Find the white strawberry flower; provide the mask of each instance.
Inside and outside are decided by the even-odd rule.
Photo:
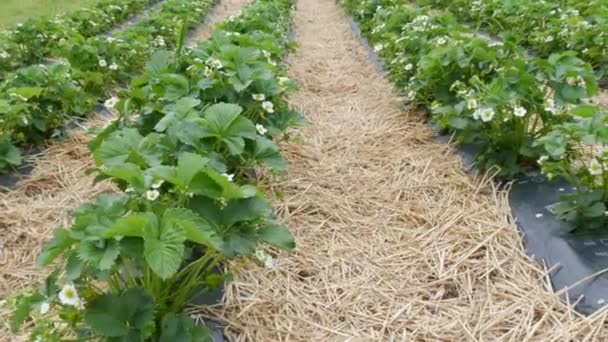
[[[263,136],[264,135],[269,131],[261,124],[256,124],[256,126],[255,126],[258,133],[259,134]]]
[[[466,100],[466,105],[467,109],[474,110],[478,108],[478,104],[476,99],[472,98]]]
[[[76,289],[74,285],[72,284],[66,284],[61,290],[58,295],[59,300],[61,304],[66,305],[77,307],[80,303],[80,300]]]
[[[107,65],[107,63],[105,59],[100,59],[98,62],[99,66],[102,67],[106,67]]]
[[[409,71],[413,69],[413,64],[410,63],[406,65],[405,68],[406,71]]]
[[[234,178],[235,175],[233,174],[223,173],[222,176],[224,176],[229,182],[233,182]]]
[[[116,63],[112,63],[109,67],[110,70],[118,70],[119,67],[118,66]]]
[[[473,115],[475,119],[479,119],[483,121],[484,122],[488,122],[492,120],[495,114],[495,112],[493,108],[487,107],[486,108],[482,108],[475,111]]]
[[[10,56],[10,54],[5,51],[0,51],[0,59],[8,59]]]
[[[264,101],[263,103],[262,101],[262,107],[265,111],[269,113],[273,113],[274,111],[274,106],[272,102],[268,101]]]
[[[515,106],[513,110],[513,114],[518,117],[524,117],[527,113],[527,109],[521,106]]]
[[[159,191],[154,189],[155,190],[148,190],[146,193],[146,198],[150,201],[154,201],[158,198],[160,194]]]
[[[264,101],[266,97],[265,96],[264,94],[252,94],[252,98],[256,101]]]
[[[153,183],[151,186],[153,189],[158,189],[164,184],[164,180],[160,179],[162,180],[159,180]]]
[[[223,65],[221,61],[217,59],[213,58],[209,58],[206,62],[207,65],[215,69],[219,69],[218,70],[223,68]]]
[[[601,163],[598,162],[597,159],[593,159],[589,164],[589,165],[588,169],[591,175],[593,175],[598,176],[603,174],[603,168],[601,164]]]

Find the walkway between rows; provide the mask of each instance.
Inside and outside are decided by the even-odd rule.
[[[375,69],[335,0],[300,0],[296,13],[295,35],[299,48],[290,59],[290,77],[298,81],[302,89],[289,99],[293,106],[304,113],[310,123],[293,142],[282,145],[290,167],[279,186],[283,196],[275,200],[281,217],[293,230],[298,242],[297,252],[278,256],[274,268],[264,271],[255,266],[238,271],[234,282],[228,286],[224,305],[218,307],[216,315],[229,322],[228,330],[239,340],[256,341],[370,341],[565,340],[594,336],[595,325],[575,318],[544,285],[542,272],[523,254],[518,233],[510,218],[505,192],[498,192],[489,181],[467,175],[459,159],[448,146],[434,141],[434,132],[424,122],[424,116],[413,109],[403,107],[388,81]]]

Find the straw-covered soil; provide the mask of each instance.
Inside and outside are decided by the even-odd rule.
[[[51,237],[54,228],[69,225],[69,210],[73,209],[103,192],[112,191],[112,187],[107,181],[93,185],[92,178],[86,175],[85,171],[93,165],[86,144],[91,137],[87,132],[87,127],[100,126],[106,121],[98,117],[89,121],[82,127],[74,130],[69,140],[60,142],[50,142],[50,146],[38,155],[27,156],[35,163],[35,169],[19,183],[16,188],[9,191],[4,190],[0,191],[0,299],[3,303],[7,296],[21,289],[40,283],[46,275],[36,264],[36,259],[46,241]],[[0,341],[13,341],[22,340],[8,333],[8,314],[4,307],[0,307]]]
[[[278,256],[274,268],[245,267],[236,273],[234,282],[227,287],[223,305],[219,305],[211,315],[227,321],[229,334],[241,341],[509,341],[593,341],[608,339],[604,312],[590,318],[581,318],[548,289],[545,272],[524,254],[519,235],[510,215],[506,192],[497,190],[490,180],[468,176],[459,159],[448,146],[434,141],[434,133],[424,122],[424,117],[413,109],[402,108],[389,83],[376,70],[348,24],[344,13],[333,0],[300,0],[296,14],[295,36],[300,48],[290,59],[290,76],[300,82],[301,90],[290,99],[291,104],[306,115],[310,123],[298,139],[283,145],[290,169],[278,184],[283,196],[275,200],[282,220],[291,226],[298,242],[297,252]]]
[[[216,25],[226,20],[232,16],[237,16],[250,0],[221,0],[216,6],[206,22],[194,31],[188,45],[192,46],[201,41],[208,39],[211,35]]]

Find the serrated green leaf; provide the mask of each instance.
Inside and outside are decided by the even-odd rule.
[[[58,256],[62,254],[76,242],[76,240],[72,239],[68,230],[64,229],[55,229],[53,232],[53,238],[46,244],[41,253],[38,259],[38,264],[41,266],[47,266],[51,264]]]
[[[257,137],[255,141],[254,158],[258,163],[267,165],[276,171],[284,171],[286,167],[286,162],[282,157],[278,147],[275,143],[270,140],[263,137]]]
[[[202,138],[213,138],[222,143],[227,147],[230,153],[234,155],[242,153],[245,145],[244,139],[255,139],[256,135],[256,129],[252,122],[246,118],[240,115],[242,110],[240,106],[232,104],[220,103],[210,107],[204,112],[205,116],[205,121],[201,131]]]
[[[95,333],[102,337],[113,338],[118,338],[128,336],[132,339],[139,340],[145,337],[144,332],[147,326],[153,324],[154,312],[154,299],[141,289],[135,288],[127,290],[123,295],[105,294],[99,296],[88,303],[85,310],[85,320]]]
[[[162,330],[159,342],[213,342],[210,330],[204,326],[197,326],[190,317],[184,314],[168,313],[163,317],[162,324]]]
[[[271,222],[258,231],[258,235],[259,239],[284,250],[293,250],[296,246],[294,238],[288,228],[275,222]]]
[[[185,233],[188,240],[217,250],[221,249],[222,243],[222,239],[217,234],[216,230],[204,219],[189,209],[183,208],[173,208],[165,211],[161,223],[164,229],[182,229]]]
[[[78,249],[78,257],[82,260],[90,264],[100,270],[109,270],[114,264],[114,262],[120,253],[120,249],[119,242],[115,240],[86,240],[80,242]]]
[[[159,276],[164,279],[168,278],[172,275],[176,273],[182,261],[184,252],[184,242],[186,239],[185,231],[180,227],[172,226],[162,226],[158,228],[152,225],[147,225],[144,230],[144,256],[151,269]]]
[[[207,166],[209,162],[208,158],[205,158],[195,153],[185,152],[180,155],[178,160],[177,171],[177,176],[183,183],[181,184],[189,184],[194,176],[202,170]]]
[[[139,237],[143,237],[144,227],[148,224],[152,224],[155,222],[155,218],[154,214],[150,213],[139,213],[123,217],[116,221],[117,222],[108,229],[103,232],[102,237],[106,239],[111,238],[118,236]]]

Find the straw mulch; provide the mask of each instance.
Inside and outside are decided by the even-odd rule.
[[[1,189],[0,194],[0,298],[3,302],[6,297],[22,289],[40,284],[46,275],[45,271],[36,266],[36,259],[46,241],[51,238],[54,228],[68,226],[70,222],[69,211],[90,200],[101,193],[112,191],[112,186],[107,182],[93,184],[92,178],[85,174],[86,169],[92,167],[93,163],[86,145],[92,136],[86,132],[88,127],[101,127],[106,121],[97,117],[90,120],[81,128],[74,130],[70,138],[61,142],[54,142],[40,154],[27,157],[35,164],[35,169],[20,182],[15,189]],[[14,341],[19,339],[8,334],[8,314],[5,308],[0,307],[0,341]]]
[[[213,31],[216,25],[226,20],[232,16],[237,16],[250,0],[223,0],[216,5],[207,21],[202,25],[192,34],[192,38],[188,43],[189,46],[194,46],[196,43],[210,38]]]
[[[291,104],[306,114],[310,124],[297,140],[283,146],[289,165],[289,172],[278,185],[284,195],[276,200],[282,220],[291,226],[298,242],[297,251],[290,255],[279,255],[272,270],[252,266],[240,270],[226,290],[224,304],[205,314],[228,322],[228,334],[238,341],[575,341],[608,339],[605,327],[606,313],[601,313],[591,318],[582,318],[566,306],[548,289],[545,272],[524,254],[518,233],[510,215],[506,192],[498,191],[489,179],[471,177],[448,146],[434,141],[434,133],[415,110],[402,108],[389,83],[377,72],[347,23],[345,15],[334,0],[300,0],[296,16],[295,35],[300,47],[290,61],[290,76],[300,82],[301,90],[291,98]]]

